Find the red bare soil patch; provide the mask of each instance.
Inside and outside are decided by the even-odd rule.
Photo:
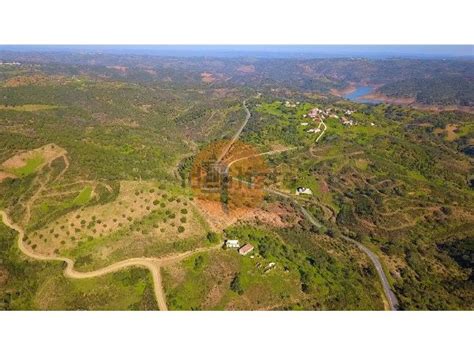
[[[212,73],[204,72],[202,73],[201,74],[201,81],[205,83],[211,83],[215,81],[216,79],[213,75]]]
[[[0,171],[0,181],[1,183],[4,179],[9,178],[14,178],[16,177],[12,174],[6,172]]]
[[[329,188],[327,182],[324,180],[321,181],[321,185],[320,189],[322,193],[327,193],[329,192]]]
[[[252,212],[252,208],[246,208],[242,207],[238,208],[233,208],[229,210],[225,211],[221,202],[201,199],[198,199],[196,202],[197,207],[198,207],[212,228],[217,231],[222,230],[231,225],[235,223],[239,220],[249,218]]]
[[[237,72],[238,71],[242,73],[254,73],[256,70],[254,65],[242,65],[237,68]]]
[[[204,216],[213,230],[220,231],[240,221],[258,221],[276,227],[284,227],[289,226],[289,223],[285,221],[285,217],[289,216],[291,212],[278,204],[271,205],[270,207],[265,210],[258,208],[234,208],[230,210],[224,210],[222,203],[216,201],[202,200],[197,200],[196,205]]]

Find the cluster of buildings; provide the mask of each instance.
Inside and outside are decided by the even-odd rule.
[[[330,118],[339,119],[343,125],[347,126],[351,126],[357,123],[350,117],[355,111],[347,109],[343,111],[341,117],[337,114],[333,108],[321,109],[315,107],[307,115],[303,115],[304,118],[307,117],[320,120]],[[321,131],[317,129],[312,129],[307,132],[316,133]]]
[[[314,120],[315,121],[319,120],[320,124],[324,118],[327,118],[331,109],[323,110],[316,107],[315,107],[307,114],[303,115],[304,118],[308,117]],[[306,131],[306,132],[311,133],[316,133],[316,134],[321,132],[321,129],[319,125],[317,128],[311,128]],[[301,124],[302,126],[306,126],[310,123],[306,122],[302,122]]]
[[[6,62],[0,61],[0,65],[3,65],[18,66],[22,64],[19,62]]]
[[[351,119],[347,119],[346,117],[342,117],[341,119],[341,123],[346,126],[350,126],[354,125],[354,121]]]
[[[254,246],[253,246],[249,243],[244,244],[241,248],[239,240],[226,240],[225,245],[226,247],[230,249],[234,249],[238,250],[239,254],[243,256],[245,256],[252,252],[254,250]],[[276,263],[271,261],[268,265],[264,266],[260,261],[256,265],[257,268],[264,268],[262,272],[267,273],[269,272],[276,267]],[[251,255],[250,258],[254,259],[254,255]]]
[[[240,255],[244,256],[248,254],[254,250],[254,247],[250,244],[248,243],[244,244],[241,248],[239,241],[240,240],[226,240],[225,244],[227,248],[233,249],[237,249]]]
[[[352,126],[355,124],[356,124],[354,120],[350,118],[348,118],[344,116],[342,116],[341,119],[341,123],[346,126]],[[344,113],[345,115],[350,116],[356,111],[350,110],[345,110]]]

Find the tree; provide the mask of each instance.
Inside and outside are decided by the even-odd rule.
[[[219,237],[218,237],[217,233],[213,232],[208,232],[207,236],[206,236],[209,242],[211,243],[215,243],[219,241]]]
[[[240,295],[241,295],[245,292],[244,291],[241,285],[240,273],[237,273],[233,280],[232,280],[230,285],[230,289]]]

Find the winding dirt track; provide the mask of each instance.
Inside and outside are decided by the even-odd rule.
[[[216,245],[209,247],[200,248],[179,254],[170,255],[159,258],[133,258],[121,261],[97,270],[86,272],[81,272],[74,269],[74,260],[65,257],[53,256],[47,256],[35,253],[27,248],[23,243],[23,238],[25,235],[24,229],[12,221],[5,211],[0,210],[0,214],[5,225],[18,232],[18,247],[22,253],[31,258],[42,261],[59,261],[65,263],[66,267],[64,271],[64,276],[75,279],[84,279],[98,277],[130,267],[139,267],[148,269],[152,274],[155,296],[160,310],[164,311],[168,310],[160,271],[160,267],[177,262],[196,253],[218,249],[222,245]],[[389,303],[391,310],[396,310],[398,306],[398,301],[395,295],[391,289],[378,257],[370,250],[358,242],[347,237],[342,238],[356,245],[365,253],[366,253],[374,265],[381,281],[383,289]],[[307,219],[315,226],[322,227],[312,215],[291,196],[277,190],[265,188],[265,192],[276,194],[282,197],[290,199],[298,205]],[[243,104],[246,111],[246,119],[219,158],[219,162],[225,156],[231,147],[239,137],[250,118],[250,113],[244,100]],[[47,182],[40,183],[40,187],[26,204],[26,213],[23,219],[24,222],[28,222],[30,218],[30,213],[31,205],[37,197],[45,188],[49,181],[50,177],[48,175]],[[53,181],[57,181],[65,173],[69,166],[69,161],[65,152],[54,159],[61,157],[64,159],[65,167],[61,172]],[[267,155],[279,153],[298,148],[294,147],[292,148],[283,149],[257,154],[258,155]],[[253,155],[235,160],[228,165],[227,169],[235,162],[253,157]],[[317,143],[328,127],[322,122],[324,129],[316,140]],[[247,182],[234,178],[235,179],[248,184]]]
[[[0,210],[0,214],[5,225],[18,232],[18,246],[22,253],[31,258],[42,261],[60,261],[65,263],[66,267],[64,271],[64,276],[75,279],[84,279],[102,276],[111,273],[130,267],[139,267],[148,269],[151,272],[154,286],[154,290],[159,309],[163,311],[167,310],[167,306],[161,279],[160,268],[167,265],[177,262],[196,253],[218,249],[222,245],[216,245],[209,247],[200,248],[179,254],[170,255],[159,258],[133,258],[121,261],[97,270],[86,272],[81,272],[74,269],[74,260],[64,257],[47,256],[35,253],[27,248],[23,245],[24,229],[12,222],[10,218],[5,211]]]
[[[48,256],[36,253],[26,247],[23,243],[23,239],[25,235],[24,229],[19,225],[14,223],[5,211],[0,210],[0,214],[5,225],[18,232],[18,247],[22,253],[31,258],[40,261],[58,261],[66,264],[64,276],[75,279],[84,279],[98,277],[130,267],[139,267],[148,269],[151,273],[153,281],[155,295],[159,309],[163,311],[167,310],[166,300],[164,290],[162,286],[162,280],[160,270],[162,266],[177,262],[196,253],[207,251],[220,248],[222,245],[216,245],[209,247],[200,248],[179,254],[168,255],[160,258],[134,258],[123,260],[100,269],[88,272],[81,272],[74,269],[74,261],[68,258],[59,256]],[[65,167],[51,182],[51,174],[48,174],[45,181],[41,181],[38,188],[25,204],[25,213],[22,219],[22,225],[27,225],[31,217],[31,207],[35,201],[46,188],[49,183],[53,183],[59,180],[65,173],[68,169],[70,164],[66,151],[63,151],[47,164],[50,168],[53,161],[60,158],[64,159]],[[112,189],[108,185],[104,183],[107,189]]]

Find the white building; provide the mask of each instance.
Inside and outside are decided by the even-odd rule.
[[[229,248],[240,248],[239,240],[226,240],[226,247]]]
[[[343,124],[347,126],[352,126],[354,123],[355,122],[351,119],[349,120],[344,117],[341,118],[342,124]]]
[[[296,190],[296,195],[304,194],[311,195],[313,194],[311,190],[311,189],[304,187],[297,187]]]
[[[301,126],[306,126],[309,124],[307,122],[303,122],[302,124],[301,122]]]

